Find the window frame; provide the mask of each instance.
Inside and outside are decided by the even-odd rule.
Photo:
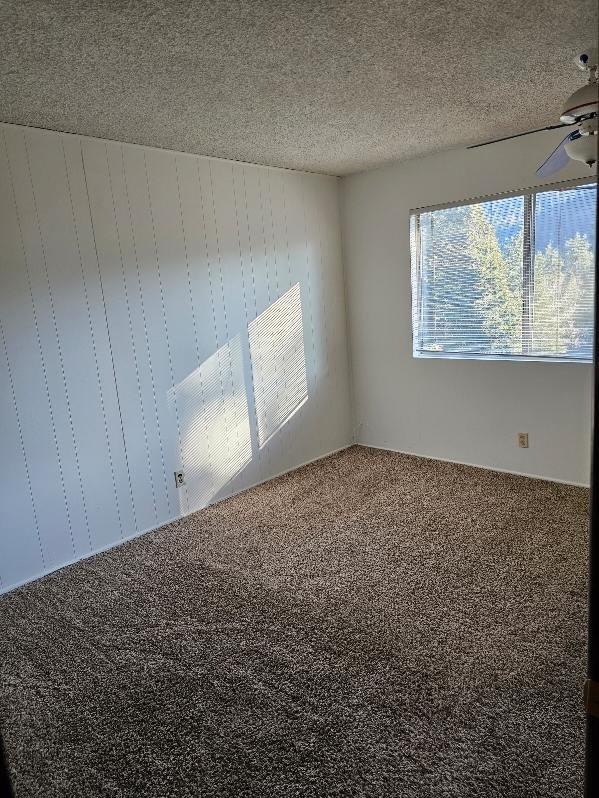
[[[416,348],[415,330],[420,327],[420,318],[422,311],[421,276],[422,266],[420,220],[421,214],[447,209],[467,206],[514,197],[522,197],[524,202],[523,259],[523,335],[527,338],[526,345],[530,352],[532,328],[530,324],[524,329],[524,319],[527,312],[532,313],[534,290],[534,252],[531,248],[534,241],[535,231],[535,213],[536,195],[544,192],[568,190],[580,186],[595,185],[599,190],[598,177],[593,176],[537,185],[532,187],[487,195],[479,195],[467,199],[410,209],[409,214],[412,344],[412,358],[417,359],[502,361],[515,362],[540,362],[592,364],[594,358],[571,357],[565,354],[551,355],[517,354],[495,354],[425,351]],[[412,246],[412,219],[415,223],[414,257]],[[599,241],[595,241],[595,247],[599,246]],[[523,350],[526,343],[523,337]]]

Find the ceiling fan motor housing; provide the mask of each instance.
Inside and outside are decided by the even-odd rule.
[[[560,118],[561,122],[565,124],[573,124],[590,114],[597,113],[598,107],[598,91],[599,87],[597,82],[593,81],[588,83],[573,93],[566,102]]]

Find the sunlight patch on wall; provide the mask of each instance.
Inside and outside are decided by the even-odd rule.
[[[252,454],[248,406],[243,373],[242,351],[239,336],[235,336],[177,385],[169,391],[169,401],[176,402],[180,423],[181,449],[181,464],[185,473],[186,487],[180,491],[181,512],[191,512],[206,506],[251,460]]]
[[[248,325],[249,344],[252,364],[259,444],[261,448],[283,426],[308,398],[300,284],[298,282]]]

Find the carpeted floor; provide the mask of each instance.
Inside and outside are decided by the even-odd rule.
[[[362,448],[351,448],[0,598],[1,714],[18,795],[69,798],[258,796],[268,798],[299,796],[573,798],[582,795],[583,723],[581,692],[584,669],[587,490]]]

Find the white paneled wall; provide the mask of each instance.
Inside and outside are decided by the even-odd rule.
[[[0,587],[2,591],[350,443],[351,432],[336,179],[239,164],[8,125],[0,125],[0,364],[2,387],[0,402]],[[186,486],[176,489],[174,475],[177,470],[185,471]]]

